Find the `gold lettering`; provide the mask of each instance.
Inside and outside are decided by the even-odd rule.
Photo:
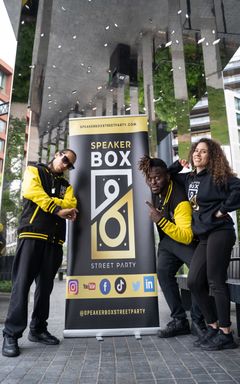
[[[107,141],[102,142],[98,141],[94,142],[91,142],[91,149],[120,149],[131,148],[131,143],[130,141],[126,141],[120,140],[122,141],[111,141],[107,142]]]

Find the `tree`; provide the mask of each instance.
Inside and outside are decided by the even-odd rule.
[[[11,117],[9,122],[8,135],[8,139],[6,151],[6,157],[4,173],[3,184],[2,211],[1,209],[1,221],[3,224],[6,232],[6,226],[11,226],[16,227],[20,211],[21,211],[20,202],[20,194],[22,174],[23,167],[26,121],[25,119],[20,120],[20,119]]]
[[[179,106],[175,99],[172,69],[172,61],[169,48],[160,48],[155,53],[155,67],[153,71],[154,94],[155,100],[155,113],[158,120],[166,122],[168,130],[170,130],[178,125],[177,122],[177,117],[180,113]],[[200,54],[198,48],[194,42],[187,42],[184,46],[185,61],[186,67],[186,72],[188,91],[188,102],[190,110],[191,110],[198,100],[203,96],[206,91],[205,79],[202,75],[204,71],[204,68],[202,54]],[[143,77],[142,72],[139,75],[139,97],[140,111],[144,113],[144,100]]]
[[[35,21],[32,21],[20,26],[18,39],[18,43],[16,60],[14,81],[13,88],[13,102],[27,102],[28,98],[30,81],[30,75],[31,71],[30,67],[32,60],[32,55],[34,38],[35,30]]]

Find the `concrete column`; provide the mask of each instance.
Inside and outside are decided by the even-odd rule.
[[[69,118],[65,119],[64,124],[64,148],[68,148],[69,146],[69,121],[68,119]]]
[[[50,161],[53,158],[57,150],[57,134],[58,128],[56,127],[51,130],[50,145]]]
[[[215,16],[213,13],[213,0],[203,0],[202,11],[200,15],[201,29],[201,38],[205,38],[202,43],[202,47],[205,73],[207,86],[215,87],[213,88],[218,89],[222,89],[223,85],[221,67],[221,61],[219,49],[219,44],[213,44],[213,42],[217,40],[216,27],[217,29]]]
[[[93,112],[92,109],[88,108],[86,110],[86,115],[85,113],[86,117],[90,117],[93,116]]]
[[[214,12],[214,0],[202,0],[202,9],[200,13],[201,33],[201,39],[205,39],[202,43],[202,48],[203,54],[205,75],[208,95],[208,104],[210,120],[211,133],[211,137],[221,142],[221,144],[229,145],[229,136],[226,111],[222,73],[222,69],[219,45],[217,42],[216,25],[216,20]]]
[[[150,122],[156,121],[155,120],[154,105],[153,98],[154,100],[153,85],[152,63],[153,49],[153,41],[152,34],[150,33],[144,33],[142,39],[142,46],[143,66],[143,70],[144,92],[144,99],[145,103],[146,113],[149,117]]]
[[[96,104],[96,116],[102,116],[103,114],[103,100],[101,99],[97,99]]]
[[[124,84],[122,84],[118,86],[117,91],[117,115],[123,115],[125,114],[125,110],[124,93]]]
[[[33,125],[32,124],[29,128],[28,139],[27,157],[27,161],[37,162],[39,159],[39,150],[40,144],[38,127]]]
[[[172,164],[173,160],[173,153],[172,144],[173,136],[172,132],[170,132],[161,140],[158,146],[158,157],[159,157],[169,166]]]
[[[188,97],[185,62],[183,41],[182,28],[181,15],[177,14],[180,8],[180,0],[172,0],[168,2],[169,6],[169,42],[171,42],[170,48],[172,59],[173,78],[175,101],[175,113],[178,136],[178,151],[180,158],[187,158],[190,147],[191,140],[189,116]]]
[[[180,0],[170,0],[169,3],[169,39],[172,43],[171,46],[172,64],[173,72],[174,90],[175,98],[179,100],[188,100],[188,94],[186,76],[185,62],[183,41],[182,32],[181,16],[177,13],[180,8]]]
[[[130,99],[131,109],[131,113],[132,115],[139,114],[139,110],[138,97],[138,87],[136,87],[130,86]]]
[[[41,162],[46,163],[47,163],[49,159],[48,158],[48,145],[49,135],[47,132],[43,137],[42,141],[41,158]],[[28,160],[32,161],[31,159]]]
[[[112,92],[109,88],[107,91],[106,98],[106,116],[112,116],[113,114],[113,90]]]
[[[58,149],[59,151],[63,150],[65,146],[64,143],[64,139],[60,137],[59,140],[58,145]]]

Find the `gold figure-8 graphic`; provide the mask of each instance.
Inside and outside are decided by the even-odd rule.
[[[92,221],[91,228],[91,259],[116,259],[135,258],[134,218],[133,211],[132,169],[115,169],[113,170],[95,170],[91,172],[91,217]]]

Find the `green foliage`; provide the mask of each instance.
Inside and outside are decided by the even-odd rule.
[[[26,120],[24,119],[21,120],[17,118],[10,118],[9,124],[5,166],[4,171],[2,204],[1,221],[6,229],[6,225],[11,225],[16,226],[20,210],[20,184],[22,177],[22,172],[24,156],[25,128],[26,130]]]
[[[12,284],[11,281],[5,280],[1,281],[0,282],[0,292],[9,293],[10,293],[12,288]]]
[[[13,101],[18,102],[27,102],[28,100],[29,89],[30,81],[30,76],[31,70],[29,67],[32,62],[32,54],[34,38],[35,30],[35,22],[24,22],[26,23],[20,26],[18,41],[18,45],[16,58],[15,73],[13,87]]]
[[[155,111],[157,118],[161,121],[167,122],[168,130],[170,130],[178,125],[177,117],[179,117],[179,104],[175,101],[172,67],[172,61],[170,53],[170,49],[160,48],[155,52],[155,67],[153,75],[154,90],[155,104]],[[195,43],[196,42],[188,42],[184,45],[184,49],[186,68],[186,72],[188,91],[188,106],[190,110],[203,95],[206,91],[205,79],[202,75],[204,72],[204,68],[202,55]],[[144,113],[144,99],[143,74],[139,73],[139,99],[140,111]],[[188,116],[188,110],[185,110],[186,116]]]
[[[236,211],[237,221],[238,235],[238,236],[240,242],[240,210],[238,210]]]
[[[189,43],[184,44],[184,52],[186,64],[186,73],[188,92],[189,98],[189,102],[191,109],[196,103],[196,102],[202,98],[206,91],[206,87],[204,71],[204,65],[202,52],[199,47],[199,46],[192,42],[187,42]]]
[[[229,145],[229,140],[228,127],[225,104],[224,93],[223,89],[215,89],[209,86],[207,88],[208,92],[208,96],[209,112],[211,123],[211,136],[222,144]]]

